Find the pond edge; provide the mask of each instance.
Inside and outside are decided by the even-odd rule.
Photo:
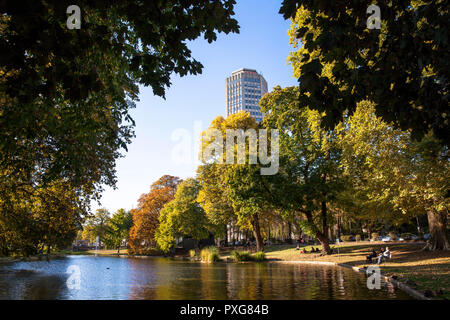
[[[366,269],[342,263],[322,261],[270,261],[270,263],[276,263],[299,264],[306,264],[321,265],[336,266],[343,267],[348,269],[352,269],[353,271],[362,273],[366,273]],[[425,296],[425,295],[418,291],[401,282],[396,280],[391,277],[381,274],[382,278],[387,282],[391,283],[397,288],[405,292],[414,298],[418,300],[433,300]]]

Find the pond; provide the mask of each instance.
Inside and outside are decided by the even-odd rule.
[[[327,299],[413,299],[405,293],[382,281],[380,289],[370,290],[366,287],[366,275],[340,267],[297,264],[261,263],[222,263],[208,264],[164,258],[132,258],[84,256],[69,256],[48,261],[19,262],[0,264],[0,299],[171,299],[300,299],[304,300]],[[73,277],[79,274],[79,283]]]

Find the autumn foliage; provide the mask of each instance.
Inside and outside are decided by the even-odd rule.
[[[131,210],[133,221],[133,225],[130,230],[129,241],[129,252],[134,253],[143,254],[150,253],[155,246],[155,242],[154,238],[155,232],[159,225],[159,219],[160,211],[164,206],[167,203],[174,199],[174,197],[178,184],[182,181],[177,177],[165,175],[151,185],[149,193],[143,194],[140,197],[138,201],[138,208]]]

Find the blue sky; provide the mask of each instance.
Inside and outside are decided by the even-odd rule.
[[[106,188],[101,198],[101,206],[113,212],[120,208],[130,209],[136,207],[139,196],[149,191],[150,185],[162,175],[169,174],[184,178],[194,176],[197,165],[193,162],[182,164],[176,163],[173,159],[174,148],[182,142],[173,140],[172,135],[176,132],[184,132],[190,135],[192,153],[197,153],[194,149],[194,123],[206,129],[211,121],[219,115],[224,115],[225,107],[225,79],[234,71],[243,67],[255,69],[264,76],[268,83],[269,92],[276,84],[283,87],[296,85],[297,81],[292,74],[292,67],[285,62],[291,49],[287,33],[290,22],[284,20],[278,12],[282,0],[238,0],[235,9],[235,16],[240,26],[240,34],[219,34],[217,41],[210,44],[201,38],[189,43],[192,55],[205,66],[201,75],[184,77],[172,76],[172,86],[166,90],[166,100],[153,95],[151,88],[140,87],[140,100],[131,113],[136,122],[136,137],[128,147],[128,152],[117,163],[117,189]],[[96,203],[92,204],[93,211],[100,206]]]

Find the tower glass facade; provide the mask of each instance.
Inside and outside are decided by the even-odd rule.
[[[264,94],[268,92],[266,81],[262,75],[258,74],[256,70],[243,68],[233,72],[231,76],[226,79],[225,92],[226,105],[225,110],[226,117],[242,110],[248,112],[259,122],[262,120],[263,116],[258,105],[259,101]]]

